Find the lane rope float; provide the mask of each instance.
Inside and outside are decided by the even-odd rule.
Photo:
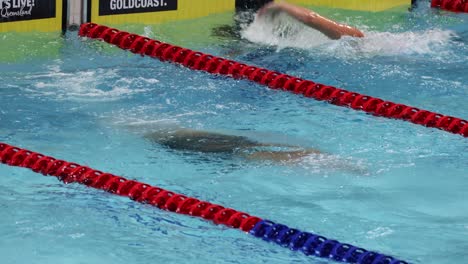
[[[138,202],[151,205],[163,210],[205,219],[216,224],[221,224],[233,228],[239,229],[263,240],[275,243],[295,251],[300,251],[307,255],[311,255],[341,262],[365,264],[407,264],[409,263],[390,256],[367,250],[308,232],[305,232],[242,212],[205,201],[172,192],[158,187],[106,173],[88,167],[58,159],[0,142],[0,162],[8,165],[27,168],[44,175],[54,176],[65,183],[78,183],[114,194],[127,197]]]
[[[205,71],[209,73],[223,75],[238,79],[247,79],[269,87],[273,89],[281,89],[331,103],[332,104],[366,112],[378,116],[403,120],[428,127],[433,127],[456,134],[468,137],[468,121],[462,119],[433,112],[402,104],[395,103],[370,96],[361,94],[299,78],[278,72],[245,64],[166,43],[94,23],[86,23],[81,25],[79,32],[79,36],[99,39],[134,53],[148,56],[164,61],[169,61],[183,65],[191,69]]]
[[[457,12],[463,12],[468,13],[468,0],[432,0],[431,5],[431,7],[435,8],[439,8],[450,11]]]

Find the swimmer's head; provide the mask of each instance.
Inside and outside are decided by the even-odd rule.
[[[272,0],[237,0],[236,3],[236,12],[248,11],[255,12],[257,11],[266,4],[274,1]]]

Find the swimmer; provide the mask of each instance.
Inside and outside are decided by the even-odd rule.
[[[177,127],[172,129],[158,129],[154,132],[147,133],[145,137],[149,140],[157,144],[176,151],[187,152],[211,155],[227,159],[238,157],[248,161],[274,163],[284,165],[292,165],[301,164],[307,166],[311,165],[330,170],[335,170],[344,171],[355,174],[364,175],[368,174],[367,169],[351,160],[347,159],[343,159],[337,156],[325,153],[313,148],[305,148],[301,146],[277,143],[265,143],[243,136],[232,135],[206,131],[194,130]]]
[[[158,131],[147,134],[146,138],[156,143],[171,149],[185,151],[212,154],[219,154],[229,156],[238,156],[248,160],[267,161],[286,163],[296,162],[307,155],[320,153],[320,151],[313,149],[307,149],[297,146],[293,146],[285,144],[263,143],[241,136],[230,135],[212,132],[186,129],[178,129],[170,131]]]
[[[349,26],[345,24],[339,23],[327,18],[322,16],[315,12],[311,10],[282,1],[278,2],[270,2],[263,6],[258,12],[259,17],[265,16],[267,14],[273,15],[278,12],[284,12],[299,21],[310,27],[315,29],[319,31],[325,35],[329,38],[334,40],[339,39],[344,36],[359,37],[364,37],[364,35],[361,31],[356,28]]]

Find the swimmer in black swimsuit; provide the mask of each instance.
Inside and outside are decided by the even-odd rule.
[[[194,152],[240,156],[249,160],[265,160],[279,162],[292,162],[297,161],[301,158],[311,154],[319,154],[320,152],[314,149],[305,149],[301,147],[283,144],[263,143],[253,140],[243,136],[228,135],[214,132],[200,131],[185,129],[178,129],[173,131],[160,131],[151,133],[146,135],[151,141],[167,147],[171,149]]]

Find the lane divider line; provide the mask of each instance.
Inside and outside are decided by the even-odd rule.
[[[301,251],[305,254],[337,261],[349,263],[376,264],[408,264],[408,262],[402,261],[390,256],[367,250],[348,244],[341,243],[336,240],[328,239],[322,236],[307,232],[303,232],[286,226],[226,207],[176,193],[154,186],[100,171],[74,163],[56,159],[42,154],[23,149],[0,142],[0,162],[8,165],[27,168],[44,175],[54,176],[65,183],[78,183],[114,194],[127,197],[138,202],[151,205],[163,210],[205,219],[216,224],[221,224],[233,228],[239,229],[263,240],[270,241],[295,251]]]
[[[455,12],[463,12],[468,13],[468,1],[466,0],[432,0],[431,5],[431,7],[435,8],[439,8],[450,11]]]
[[[209,73],[223,75],[239,79],[247,79],[274,89],[281,89],[340,106],[348,107],[378,116],[403,120],[428,127],[432,127],[463,136],[468,138],[468,121],[462,119],[433,112],[402,104],[395,103],[370,96],[348,91],[281,73],[206,54],[126,32],[105,26],[92,23],[81,24],[79,32],[80,36],[101,40],[137,54],[146,55],[164,61],[170,61],[187,67],[194,70],[205,71]]]

